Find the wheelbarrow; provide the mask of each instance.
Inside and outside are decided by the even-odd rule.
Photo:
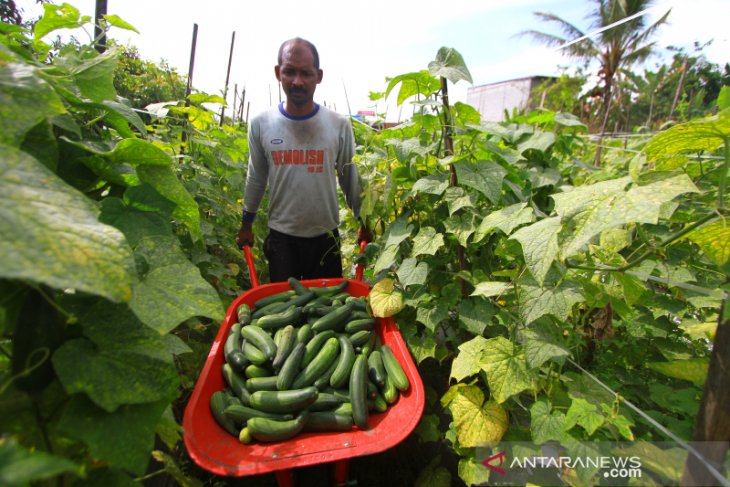
[[[295,482],[294,469],[327,463],[334,463],[333,485],[345,485],[348,475],[349,459],[356,457],[375,454],[390,449],[402,441],[414,430],[422,415],[425,397],[423,384],[395,321],[391,318],[377,318],[375,329],[382,343],[389,345],[402,367],[410,383],[409,389],[401,393],[398,401],[382,413],[370,412],[367,431],[356,428],[346,432],[302,433],[289,440],[280,442],[243,444],[235,437],[220,427],[213,417],[209,406],[211,394],[226,387],[221,371],[224,361],[223,348],[231,326],[237,321],[237,308],[244,303],[251,306],[261,298],[290,289],[288,282],[259,284],[250,247],[243,247],[251,279],[252,288],[235,299],[229,307],[185,410],[183,421],[184,442],[191,458],[198,466],[217,475],[237,477],[269,473],[274,473],[280,487],[293,487]],[[370,290],[369,285],[362,281],[362,265],[358,265],[355,279],[350,279],[345,291],[356,297],[367,296]],[[322,287],[340,284],[344,278],[302,280],[307,287]]]

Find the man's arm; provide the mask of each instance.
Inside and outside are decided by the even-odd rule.
[[[362,185],[357,166],[353,160],[355,150],[354,137],[352,128],[348,120],[343,129],[343,133],[341,137],[341,146],[338,155],[338,180],[348,205],[359,222],[360,226],[358,230],[358,241],[364,240],[369,243],[372,239],[372,233],[366,224],[360,216]]]
[[[248,138],[249,148],[249,160],[246,180],[243,198],[243,211],[241,227],[236,237],[236,241],[240,248],[245,245],[254,246],[253,222],[258,210],[266,188],[268,177],[268,163],[262,147],[259,141],[258,132],[258,125],[252,122],[249,128]]]

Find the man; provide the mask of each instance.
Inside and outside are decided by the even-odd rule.
[[[264,253],[268,261],[271,282],[284,281],[291,277],[302,279],[343,276],[338,229],[339,222],[338,181],[347,202],[355,216],[359,218],[361,187],[357,167],[352,161],[354,150],[354,138],[349,119],[314,102],[314,91],[323,78],[317,50],[312,43],[300,38],[284,41],[279,50],[275,74],[286,96],[286,102],[253,118],[249,127],[249,147],[250,157],[244,194],[242,226],[236,238],[239,246],[255,244],[252,225],[268,183],[269,189],[269,234],[264,241]],[[370,232],[362,225],[357,238],[370,240]]]

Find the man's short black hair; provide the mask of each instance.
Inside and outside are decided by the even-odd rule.
[[[282,65],[283,52],[285,47],[289,44],[298,43],[302,43],[306,45],[310,50],[313,56],[313,60],[315,69],[319,69],[320,65],[319,55],[317,49],[314,44],[309,41],[299,37],[296,37],[285,41],[282,43],[278,52],[278,60],[277,58],[278,65]]]

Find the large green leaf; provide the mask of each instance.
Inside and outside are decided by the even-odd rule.
[[[156,426],[163,412],[169,403],[169,399],[143,404],[124,406],[113,412],[104,411],[83,396],[74,396],[59,419],[59,429],[69,436],[80,440],[87,444],[92,457],[137,474],[143,473],[149,462],[150,454],[154,446]]]
[[[65,112],[63,104],[49,84],[37,75],[37,69],[25,64],[0,63],[0,143],[19,147],[25,136],[32,128],[44,120]]]
[[[566,320],[570,313],[573,305],[584,300],[580,286],[576,283],[567,279],[558,279],[554,277],[548,276],[547,281],[541,286],[534,279],[528,278],[521,279],[518,286],[518,294],[521,305],[520,313],[525,323],[529,324],[541,317],[549,314],[561,320]]]
[[[480,366],[486,373],[492,398],[499,403],[503,403],[512,396],[525,390],[532,389],[535,377],[527,368],[524,352],[516,345],[503,337],[496,337],[488,340],[485,344]]]
[[[647,363],[648,367],[666,376],[678,379],[690,381],[699,386],[703,385],[706,380],[709,367],[709,359],[703,358],[694,358],[685,360],[677,360],[666,362],[653,362]]]
[[[562,228],[559,217],[546,218],[526,227],[523,227],[516,231],[511,238],[516,240],[521,244],[526,263],[532,275],[538,283],[542,285],[549,270],[559,251],[558,240],[558,234]]]
[[[448,174],[444,173],[438,173],[426,176],[415,182],[411,190],[413,194],[422,193],[441,195],[447,188],[449,184],[448,178]]]
[[[453,215],[458,210],[462,208],[473,208],[477,200],[476,194],[468,193],[462,188],[457,186],[455,187],[450,187],[445,190],[442,199],[447,203],[449,210],[449,216]]]
[[[488,340],[480,336],[477,336],[472,339],[458,346],[459,353],[454,359],[451,366],[450,379],[454,378],[458,381],[475,374],[482,370],[480,365],[487,341]]]
[[[439,79],[434,77],[426,70],[420,70],[422,71],[403,74],[395,77],[390,80],[385,93],[386,98],[390,95],[391,91],[399,84],[401,85],[397,98],[397,104],[401,105],[404,101],[413,96],[418,95],[425,97],[429,96],[440,88],[440,83]]]
[[[13,437],[2,437],[0,441],[0,485],[7,487],[22,487],[66,473],[81,473],[81,468],[68,460],[42,451],[32,451],[20,446]]]
[[[493,305],[486,300],[478,298],[466,298],[460,302],[457,309],[459,321],[463,325],[466,330],[475,335],[481,335],[497,311]]]
[[[459,459],[458,470],[458,475],[468,486],[477,485],[487,485],[490,474],[490,470],[472,456],[464,458],[463,456]]]
[[[562,363],[565,357],[570,357],[570,351],[551,337],[542,331],[530,329],[526,329],[521,333],[524,340],[525,355],[527,363],[530,368],[537,368],[543,365],[546,361],[553,360]]]
[[[117,95],[114,85],[114,76],[119,50],[109,49],[105,53],[92,57],[82,56],[69,52],[69,55],[57,59],[55,64],[65,69],[72,76],[76,86],[83,97],[94,102],[102,102],[106,100],[115,100]]]
[[[384,270],[388,270],[395,263],[399,253],[399,245],[387,245],[383,251],[379,254],[377,259],[373,266],[373,272],[376,274]]]
[[[54,353],[52,361],[59,379],[69,393],[84,393],[99,406],[110,413],[124,405],[146,403],[176,396],[179,379],[172,357],[165,342],[161,336],[142,324],[124,305],[112,305],[102,301],[93,307],[88,314],[80,317],[85,336],[67,341]]]
[[[683,193],[699,191],[686,174],[666,178],[644,185],[634,185],[627,191],[622,191],[628,179],[624,178],[577,189],[569,192],[553,195],[556,205],[555,210],[560,216],[567,234],[561,245],[561,257],[566,258],[582,251],[588,242],[605,230],[629,223],[657,223],[664,204]]]
[[[469,238],[475,231],[475,215],[471,212],[460,214],[461,215],[452,215],[443,222],[446,232],[455,235],[462,246],[466,246]]]
[[[503,180],[508,172],[495,162],[481,160],[474,163],[466,161],[460,161],[454,164],[457,173],[458,185],[470,187],[482,193],[494,204],[498,204],[501,197],[501,191]]]
[[[416,320],[428,328],[432,332],[434,333],[440,323],[449,318],[448,311],[445,307],[436,305],[425,306],[419,306],[417,310]]]
[[[724,220],[718,219],[691,232],[687,236],[690,240],[697,244],[712,262],[719,266],[723,266],[727,264],[730,259],[730,225]]]
[[[697,153],[714,151],[730,138],[730,117],[716,115],[716,116],[704,118],[677,125],[657,134],[646,146],[645,151],[649,160],[656,160],[658,169],[674,169],[677,154]]]
[[[397,273],[398,279],[401,284],[404,288],[413,285],[421,285],[425,283],[428,275],[428,264],[425,262],[419,262],[414,258],[408,258],[403,261],[400,266]]]
[[[479,283],[475,286],[475,290],[471,294],[471,296],[482,296],[487,298],[489,297],[500,296],[510,291],[513,285],[509,282],[497,281],[484,281]]]
[[[466,448],[483,447],[490,444],[496,444],[501,440],[508,427],[508,413],[499,403],[492,399],[485,401],[484,393],[477,385],[458,387],[448,407],[454,419],[460,446]]]
[[[414,258],[420,255],[434,255],[444,244],[443,234],[437,232],[433,227],[428,226],[424,226],[419,229],[418,234],[414,237],[411,255]]]
[[[459,52],[452,48],[441,47],[438,52],[435,60],[430,62],[428,66],[431,75],[435,77],[442,77],[447,79],[453,83],[463,80],[473,84],[471,76],[463,58]]]
[[[452,484],[452,479],[449,470],[441,464],[441,460],[440,456],[436,456],[429,463],[419,474],[414,483],[414,487],[450,487]]]
[[[593,435],[598,428],[605,422],[605,417],[597,406],[581,398],[574,398],[566,414],[564,428],[567,431],[576,425],[581,426],[589,435]]]
[[[60,6],[49,3],[43,3],[44,13],[42,17],[36,24],[34,28],[34,35],[35,39],[40,39],[55,30],[67,28],[72,29],[80,27],[90,20],[90,16],[80,16],[79,10],[68,3],[64,3]]]
[[[514,229],[521,225],[534,221],[534,213],[532,209],[528,207],[526,203],[517,203],[492,212],[483,218],[477,229],[475,237],[475,242],[479,241],[495,229],[499,229],[507,235],[510,235]]]
[[[85,197],[27,154],[11,147],[0,145],[3,154],[0,160],[0,233],[4,236],[0,241],[0,276],[44,283],[59,289],[71,288],[105,297],[113,301],[130,301],[134,271],[134,263],[128,244],[120,231],[97,220],[98,209]]]
[[[543,400],[537,400],[530,408],[531,423],[530,428],[533,442],[537,444],[542,444],[550,440],[561,441],[570,437],[565,431],[565,424],[566,418],[565,414],[559,411],[551,411],[551,404]]]
[[[555,134],[548,132],[536,131],[524,141],[518,144],[517,148],[520,153],[522,153],[528,150],[534,150],[544,152],[548,150],[552,146],[555,141]]]

